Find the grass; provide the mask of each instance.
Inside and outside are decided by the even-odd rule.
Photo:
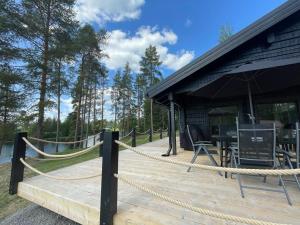
[[[6,217],[10,215],[27,206],[29,202],[15,195],[9,195],[8,192],[10,176],[11,167],[11,163],[7,163],[0,166],[0,221]],[[85,154],[78,157],[73,158],[64,160],[41,161],[37,161],[32,159],[25,160],[31,165],[39,170],[43,172],[47,172],[72,165],[89,160],[97,158],[99,154],[98,148],[95,149]],[[144,144],[148,142],[148,135],[138,135],[136,141],[137,145]],[[24,179],[37,175],[25,168]],[[131,145],[131,138],[127,137],[122,140],[124,142]],[[71,153],[77,150],[69,150],[69,149],[62,152],[58,154],[64,154]],[[157,133],[153,135],[153,141],[158,140],[160,135]],[[125,148],[120,148],[121,151]]]

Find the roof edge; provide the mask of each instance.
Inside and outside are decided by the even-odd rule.
[[[260,34],[295,13],[300,10],[300,1],[296,0],[290,0],[285,3],[281,5],[265,15],[237,33],[224,42],[218,45],[205,53],[180,69],[172,74],[164,80],[152,87],[147,90],[147,96],[152,98],[171,87],[178,82],[181,81],[191,75],[198,70],[208,65],[212,62],[218,59]]]

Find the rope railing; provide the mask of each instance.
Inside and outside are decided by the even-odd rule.
[[[100,142],[88,148],[81,151],[75,152],[76,153],[64,154],[59,154],[61,155],[53,154],[49,154],[42,151],[36,147],[31,143],[29,142],[27,138],[23,137],[23,141],[35,151],[39,154],[45,156],[45,157],[54,158],[66,158],[78,156],[85,154],[91,151],[95,148],[103,144],[103,141]]]
[[[140,132],[136,131],[137,134],[141,135],[145,135],[149,133],[150,129],[148,129],[148,130],[144,132]]]
[[[128,137],[132,134],[133,130],[132,130],[126,135],[121,137],[120,140],[124,139],[124,138]]]
[[[230,215],[217,212],[210,210],[197,207],[191,205],[191,204],[180,201],[169,197],[154,191],[131,180],[126,177],[119,174],[114,174],[114,176],[123,182],[134,187],[139,190],[143,191],[152,195],[160,199],[173,204],[187,209],[203,215],[214,217],[220,219],[247,224],[256,225],[285,225],[283,224],[275,223],[271,222],[267,222],[259,220]]]
[[[64,141],[52,141],[38,138],[34,137],[28,137],[28,139],[29,139],[41,142],[53,144],[72,144],[81,143],[89,140],[94,138],[100,134],[101,132],[85,139],[76,141],[68,141],[70,142]]]
[[[149,154],[146,153],[130,146],[120,141],[116,140],[115,141],[116,143],[138,154],[151,159],[172,164],[179,165],[187,167],[191,167],[210,171],[221,172],[225,172],[242,174],[255,175],[269,175],[273,176],[286,175],[295,175],[300,174],[300,169],[257,169],[235,168],[221,167],[205,165],[198,164],[194,164],[187,162],[180,161],[153,155]]]
[[[101,176],[102,175],[101,173],[93,174],[95,175],[90,175],[79,177],[67,177],[59,176],[55,176],[42,172],[28,164],[23,158],[20,158],[21,163],[26,167],[32,171],[38,174],[46,177],[51,179],[60,180],[80,180],[89,179]]]

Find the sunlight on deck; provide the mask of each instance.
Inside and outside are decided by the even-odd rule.
[[[300,192],[294,183],[290,182],[286,183],[293,205],[289,206],[283,193],[279,193],[253,190],[245,190],[245,199],[241,198],[239,188],[235,179],[221,177],[215,172],[193,169],[188,174],[185,167],[155,161],[138,155],[128,150],[120,151],[119,160],[119,174],[122,174],[135,181],[165,195],[191,204],[197,207],[205,208],[232,215],[280,223],[299,224],[300,218]],[[99,225],[101,178],[77,181],[59,181],[37,176],[20,183],[18,189],[18,195],[84,225]],[[198,214],[155,198],[148,194],[140,191],[119,181],[118,204],[118,212],[114,219],[114,224],[142,225],[159,224],[177,225],[214,224],[239,224],[233,222],[229,222]],[[76,176],[94,174],[101,170],[101,159],[96,159],[51,172],[48,174],[60,176]],[[159,155],[166,152],[168,140],[165,139],[139,146],[138,149],[152,154]],[[243,177],[244,184],[265,185],[275,188],[279,188],[277,178],[268,177],[267,184],[263,184],[261,179],[257,177]],[[179,150],[176,159],[188,161],[192,158],[192,152]],[[207,156],[201,155],[196,163],[208,164]],[[215,159],[219,157],[214,154]]]

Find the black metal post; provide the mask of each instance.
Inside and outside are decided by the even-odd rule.
[[[132,147],[136,147],[136,128],[133,128],[131,136],[132,140]]]
[[[100,142],[104,140],[104,137],[105,129],[102,129],[100,133],[99,140]],[[99,148],[99,157],[102,157],[103,155],[103,145],[100,145]]]
[[[170,117],[171,121],[171,127],[170,134],[172,143],[172,147],[173,155],[175,155],[177,154],[176,145],[176,136],[175,113],[175,109],[174,98],[173,93],[169,93],[170,109],[171,119]]]
[[[152,130],[150,127],[149,132],[149,142],[152,142],[152,133],[153,135]]]
[[[23,133],[17,133],[15,139],[13,153],[12,161],[11,174],[10,181],[9,194],[12,195],[17,194],[18,183],[23,181],[24,175],[24,165],[20,162],[20,158],[21,158],[25,159],[26,151],[26,144],[22,138],[24,137],[27,138],[27,133],[25,132],[21,132]]]
[[[117,210],[117,203],[118,181],[113,175],[118,173],[118,156],[119,146],[114,141],[119,139],[119,132],[105,132],[104,135],[103,151],[102,170],[101,196],[100,220],[100,225],[113,225],[113,217]]]
[[[163,137],[163,130],[161,126],[160,128],[160,139],[164,138]]]

